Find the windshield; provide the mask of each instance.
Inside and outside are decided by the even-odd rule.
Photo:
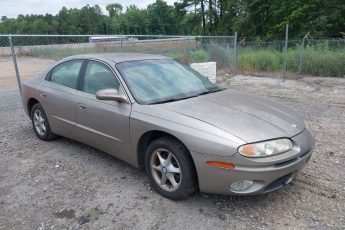
[[[126,82],[134,97],[140,104],[149,104],[162,103],[184,99],[200,95],[218,91],[221,90],[217,86],[210,82],[207,78],[190,68],[170,59],[164,59],[162,60],[151,60],[131,61],[119,63],[116,66]]]

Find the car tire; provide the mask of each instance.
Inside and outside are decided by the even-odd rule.
[[[145,159],[145,170],[152,187],[165,197],[174,200],[184,199],[195,192],[198,187],[196,170],[191,156],[187,148],[177,140],[169,137],[162,137],[151,142],[146,150]]]
[[[55,139],[58,136],[51,131],[48,119],[44,110],[40,103],[36,103],[32,108],[31,111],[31,119],[33,127],[34,130],[37,136],[42,140],[47,141]]]

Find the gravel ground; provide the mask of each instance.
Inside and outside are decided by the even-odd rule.
[[[293,182],[284,188],[269,194],[251,197],[222,196],[198,193],[185,200],[179,201],[171,201],[164,198],[151,189],[144,172],[104,153],[80,143],[63,138],[50,142],[44,142],[35,137],[29,120],[24,113],[18,92],[10,87],[0,86],[0,229],[168,229],[253,229],[279,229],[283,228],[296,229],[304,228],[323,229],[341,229],[345,228],[345,101],[345,80],[339,79],[305,78],[297,80],[283,80],[269,78],[238,76],[228,80],[223,86],[268,97],[283,103],[303,114],[316,135],[316,149],[310,162]]]
[[[20,72],[21,78],[24,80],[36,75],[42,72],[47,68],[53,64],[56,61],[52,59],[33,58],[29,57],[17,57],[18,68]],[[0,57],[0,89],[15,89],[17,86],[17,81],[16,81],[14,65],[11,57]]]

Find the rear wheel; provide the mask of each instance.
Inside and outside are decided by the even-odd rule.
[[[48,119],[42,106],[40,106],[42,105],[38,103],[34,105],[31,110],[31,118],[33,127],[36,134],[39,138],[46,141],[49,140],[55,139],[57,136],[53,133],[51,131]]]
[[[161,138],[154,140],[147,149],[145,157],[145,169],[151,184],[161,195],[174,200],[182,199],[187,197],[196,191],[197,187],[197,178],[195,168],[191,157],[186,147],[176,140],[168,137],[161,137]]]

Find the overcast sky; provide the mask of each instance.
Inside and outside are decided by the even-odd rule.
[[[60,9],[64,6],[68,8],[80,8],[88,4],[93,5],[97,4],[103,9],[103,13],[107,13],[105,9],[105,6],[110,3],[119,3],[126,9],[127,5],[134,4],[140,8],[146,8],[146,6],[156,1],[154,0],[98,0],[94,1],[86,0],[0,0],[0,16],[15,17],[19,14],[24,14],[22,15],[31,14],[42,14],[49,13],[54,15],[58,13]],[[173,5],[173,1],[174,2],[178,0],[165,0],[169,5]]]

